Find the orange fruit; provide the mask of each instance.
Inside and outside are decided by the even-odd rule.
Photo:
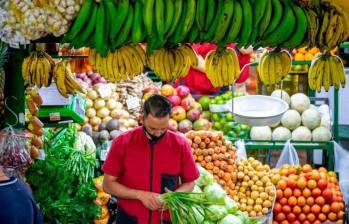
[[[281,222],[285,220],[286,218],[285,214],[284,213],[280,213],[276,215],[276,220],[277,222]]]
[[[297,205],[297,198],[294,196],[292,196],[288,198],[288,205],[290,205],[292,207]]]
[[[281,205],[286,205],[288,202],[287,198],[284,197],[279,200],[279,201]]]
[[[297,198],[297,204],[300,206],[304,206],[306,203],[306,199],[302,196],[301,196]]]
[[[320,50],[318,48],[314,47],[312,48],[311,48],[308,52],[314,55],[320,52]],[[323,167],[322,166],[322,168],[323,168]]]
[[[300,189],[304,189],[306,187],[307,183],[305,178],[302,177],[298,179],[297,183],[297,187]]]
[[[304,173],[307,173],[312,171],[312,167],[308,164],[304,164],[306,165],[303,165],[302,170]]]
[[[303,54],[307,53],[307,48],[305,47],[301,48],[298,48],[297,50],[298,52]]]
[[[274,214],[276,214],[280,213],[282,209],[282,205],[280,203],[276,202],[273,209]]]
[[[287,182],[285,180],[281,179],[277,185],[277,188],[283,190],[285,190],[287,186]]]
[[[313,170],[311,174],[312,174],[311,177],[313,180],[318,181],[320,180],[320,174],[317,170]]]
[[[323,206],[322,207],[321,212],[325,214],[328,214],[329,213],[331,208],[330,209],[330,205],[326,204]]]
[[[302,212],[302,208],[299,206],[297,205],[293,207],[292,212],[297,215],[298,215]]]
[[[305,55],[302,53],[296,53],[294,57],[294,60],[297,61],[304,61],[305,59]]]
[[[293,196],[297,197],[297,198],[301,196],[302,195],[302,191],[299,189],[294,189],[293,192]]]
[[[298,215],[298,220],[302,222],[306,220],[306,215],[303,213],[302,213]]]
[[[283,196],[283,191],[281,189],[277,189],[276,195],[277,199],[281,199]]]
[[[288,205],[283,205],[282,208],[282,212],[285,214],[287,214],[291,212],[291,207]]]
[[[337,202],[333,202],[331,205],[331,211],[335,213],[339,212],[340,210],[340,204]]]
[[[314,204],[311,208],[312,213],[314,213],[316,215],[320,213],[321,211],[321,207],[320,206],[315,204],[315,206]]]
[[[306,198],[311,196],[311,191],[307,188],[306,188],[302,191],[302,195]]]
[[[321,190],[318,188],[316,188],[312,190],[312,197],[316,198],[317,197],[321,195]]]
[[[325,214],[321,213],[318,215],[318,219],[323,222],[326,221],[327,217]]]
[[[315,203],[321,207],[325,204],[325,199],[321,196],[320,196],[315,199]]]
[[[333,212],[332,212],[328,214],[328,219],[331,221],[336,221],[337,219],[337,214]]]
[[[311,61],[313,59],[314,55],[310,53],[306,53],[304,56],[304,59],[307,61]]]
[[[289,198],[291,196],[292,196],[293,193],[291,189],[290,188],[286,188],[283,193],[284,197]]]
[[[291,222],[295,221],[297,218],[295,214],[291,213],[290,212],[287,216],[287,220]]]
[[[314,180],[310,180],[307,182],[307,186],[309,189],[313,189],[317,187],[317,182]]]
[[[311,206],[314,205],[314,198],[313,197],[309,197],[306,199],[307,205]]]
[[[297,185],[297,184],[296,180],[295,180],[291,178],[289,178],[287,182],[287,187],[292,188],[290,189],[295,189]]]
[[[316,217],[313,213],[309,213],[308,215],[307,213],[307,220],[311,222],[312,223],[315,221]]]
[[[306,206],[303,206],[302,210],[304,214],[308,214],[311,210],[311,207],[308,205],[304,205]]]

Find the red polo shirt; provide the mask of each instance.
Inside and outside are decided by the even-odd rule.
[[[152,146],[144,132],[143,127],[139,127],[122,134],[114,140],[102,169],[105,173],[112,176],[118,177],[118,182],[130,188],[145,191],[151,191],[157,193],[162,193],[165,186],[171,190],[175,190],[179,184],[179,179],[182,183],[191,182],[195,180],[199,177],[199,172],[193,158],[191,148],[185,139],[181,136],[168,130],[163,137]],[[160,224],[161,212],[151,212],[138,200],[128,200],[119,198],[118,201],[118,206],[122,208],[128,215],[136,217],[139,224]],[[164,213],[164,220],[169,220],[169,213]]]

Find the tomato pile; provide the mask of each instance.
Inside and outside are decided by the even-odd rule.
[[[298,166],[283,165],[280,169],[273,169],[272,183],[276,185],[277,191],[276,196],[277,198],[273,209],[274,217],[273,224],[296,224],[300,223],[311,224],[319,224],[329,222],[343,223],[344,209],[343,195],[340,190],[336,175],[334,172],[329,172],[324,168],[314,169],[309,165],[307,164],[302,166],[296,165]]]

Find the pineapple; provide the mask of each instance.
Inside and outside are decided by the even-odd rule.
[[[5,78],[5,73],[3,67],[7,57],[7,46],[5,43],[1,42],[0,43],[0,120],[4,121],[3,120],[4,110],[4,96]]]

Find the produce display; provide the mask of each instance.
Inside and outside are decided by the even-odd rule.
[[[40,209],[43,214],[45,222],[50,223],[89,223],[100,214],[100,209],[93,201],[97,198],[97,193],[94,186],[93,180],[96,167],[96,161],[94,153],[88,152],[83,148],[76,148],[74,145],[78,137],[76,129],[71,125],[69,128],[65,128],[55,131],[52,129],[45,129],[44,136],[44,150],[46,155],[45,160],[38,160],[30,166],[26,173],[26,180],[30,183],[36,202],[40,205]]]
[[[277,198],[273,209],[274,217],[274,223],[283,223],[287,221],[290,223],[324,223],[330,221],[330,222],[343,223],[344,209],[343,195],[340,191],[337,178],[335,173],[331,171],[328,172],[325,168],[314,169],[309,165],[307,164],[302,166],[298,165],[296,166],[284,165],[279,169],[273,169],[272,172],[273,173],[272,180],[277,189]]]
[[[103,191],[103,182],[104,176],[101,176],[94,178],[93,183],[94,181],[94,185],[97,191],[97,196],[94,202],[96,204],[101,208],[100,213],[100,214],[97,219],[94,220],[94,224],[107,224],[109,220],[110,216],[109,211],[107,205],[110,199],[111,195],[108,194]]]
[[[290,105],[290,109],[283,114],[280,124],[276,124],[270,127],[252,127],[250,134],[251,139],[256,140],[267,140],[286,141],[290,139],[296,141],[330,141],[332,137],[330,121],[330,113],[327,105],[321,105],[319,108],[311,104],[309,98],[304,94],[300,93],[294,94],[290,98],[286,91],[276,90],[272,93],[272,96],[281,98]]]
[[[4,93],[5,81],[5,73],[3,67],[6,61],[7,57],[7,45],[2,42],[0,42],[0,118],[1,120],[4,114],[4,105],[5,97]],[[1,122],[0,124],[1,126]]]
[[[243,93],[229,91],[221,94],[217,96],[211,98],[207,96],[200,97],[198,101],[201,105],[203,109],[203,117],[212,121],[212,128],[216,130],[221,131],[229,138],[236,138],[245,139],[249,137],[249,131],[250,127],[246,125],[234,122],[233,114],[229,112],[213,113],[209,111],[209,105],[214,104],[224,104],[235,97],[243,96]]]
[[[108,83],[107,82],[98,72],[91,71],[87,71],[89,72],[76,74],[76,80],[87,84],[87,87],[90,88],[94,86],[94,85],[99,83],[104,84]]]
[[[319,53],[320,53],[320,49],[316,47],[310,48],[312,49],[307,49],[307,47],[304,47],[296,49],[292,50],[293,60],[298,61],[312,61],[315,56]]]
[[[214,177],[217,181],[224,189],[228,195],[233,196],[235,187],[234,181],[236,180],[236,174],[234,166],[236,159],[236,150],[230,141],[224,139],[222,132],[212,131],[191,131],[185,134],[192,148],[194,160],[209,172],[212,173]]]
[[[236,177],[235,187],[232,192],[232,197],[239,205],[239,209],[248,213],[250,217],[257,217],[265,215],[269,213],[275,199],[275,190],[272,181],[272,177],[270,174],[270,168],[268,165],[264,165],[260,162],[251,157],[250,158],[237,161],[234,168],[235,172],[237,172]]]
[[[38,39],[47,35],[48,34],[52,34],[57,37],[63,35],[69,30],[70,24],[77,14],[83,1],[79,0],[65,0],[57,1],[53,0],[43,1],[37,1],[27,0],[23,1],[19,0],[13,0],[9,1],[5,1],[1,8],[7,12],[4,17],[5,18],[3,24],[5,32],[0,35],[3,41],[9,43],[21,43],[21,41]],[[16,38],[21,37],[20,40]]]

